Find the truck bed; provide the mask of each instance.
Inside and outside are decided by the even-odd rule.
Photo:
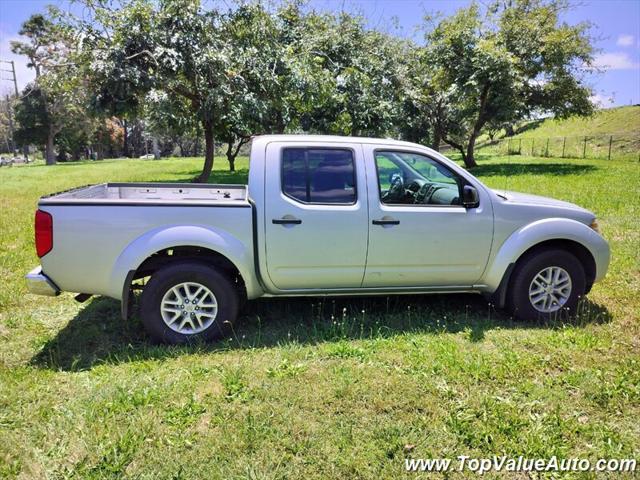
[[[164,183],[105,183],[94,185],[90,185],[52,194],[41,198],[39,205],[118,205],[122,204],[141,205],[172,205],[243,206],[248,206],[247,189],[246,185],[222,184]]]

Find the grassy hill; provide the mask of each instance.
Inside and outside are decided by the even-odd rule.
[[[517,129],[517,134],[509,138],[503,137],[490,144],[487,137],[483,150],[492,150],[497,153],[517,153],[541,156],[577,158],[609,158],[609,145],[611,141],[611,158],[625,158],[637,160],[640,152],[640,105],[601,109],[590,117],[573,117],[566,119],[549,118],[528,122]]]
[[[516,137],[525,136],[529,137],[578,136],[618,135],[630,137],[640,138],[640,105],[622,107],[598,110],[592,117],[573,117],[566,119],[547,118],[542,120],[531,122],[524,126]]]

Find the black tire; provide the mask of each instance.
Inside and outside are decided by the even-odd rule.
[[[238,312],[238,296],[233,284],[226,276],[211,266],[196,262],[180,262],[163,267],[154,273],[144,289],[140,304],[140,315],[147,333],[157,342],[172,344],[182,344],[194,342],[208,342],[224,338],[230,334]],[[185,282],[195,282],[204,286],[212,292],[217,302],[218,308],[216,317],[207,328],[197,333],[186,334],[173,330],[163,319],[161,311],[161,305],[163,297],[171,288]]]
[[[507,306],[513,315],[521,320],[536,321],[544,321],[568,317],[575,312],[579,299],[585,294],[586,286],[586,277],[583,266],[575,256],[565,250],[555,249],[534,252],[519,260],[512,275],[507,297]],[[560,267],[568,273],[571,281],[571,291],[566,302],[559,310],[552,312],[542,312],[535,308],[529,298],[529,288],[535,276],[547,267]]]

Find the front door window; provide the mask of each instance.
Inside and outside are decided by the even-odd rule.
[[[398,151],[376,151],[375,156],[381,203],[388,205],[426,205],[461,206],[460,188],[463,183],[461,178],[445,166],[433,159],[425,155]]]

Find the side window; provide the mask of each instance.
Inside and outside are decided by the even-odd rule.
[[[464,182],[459,176],[445,166],[430,157],[421,154],[397,151],[376,151],[375,158],[378,175],[381,202],[390,205],[405,205],[409,204],[426,205],[460,205],[460,189]]]
[[[285,148],[282,155],[282,192],[292,198],[305,203],[332,204],[352,204],[356,202],[354,158],[351,150],[343,149],[309,148]]]

